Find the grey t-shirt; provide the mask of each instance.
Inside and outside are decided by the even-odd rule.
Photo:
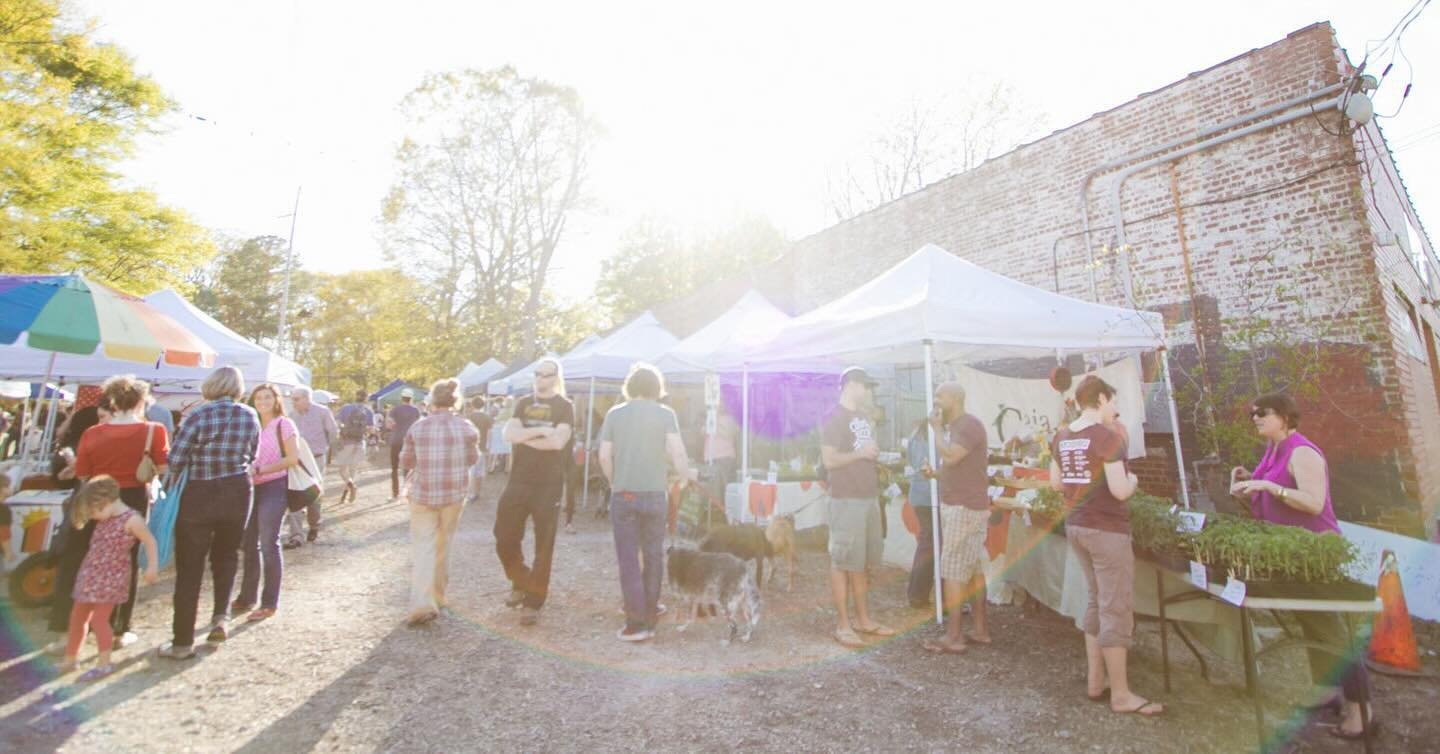
[[[600,434],[600,443],[609,442],[613,444],[613,490],[629,492],[666,492],[669,461],[666,445],[666,434],[679,434],[677,417],[672,409],[654,401],[641,399],[628,401],[611,409],[606,416]]]

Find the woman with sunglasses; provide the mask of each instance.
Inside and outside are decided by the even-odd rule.
[[[1330,494],[1327,465],[1321,449],[1299,432],[1300,413],[1294,400],[1286,394],[1272,394],[1259,397],[1253,403],[1250,414],[1258,434],[1266,441],[1266,450],[1253,472],[1237,466],[1232,471],[1232,495],[1249,503],[1251,514],[1259,520],[1340,536]],[[1351,647],[1345,656],[1357,659],[1337,666],[1335,658],[1321,651],[1309,651],[1310,674],[1317,686],[1327,687],[1339,680],[1340,695],[1331,687],[1317,710],[1339,712],[1340,724],[1330,732],[1340,738],[1354,739],[1362,736],[1361,699],[1369,699],[1369,683],[1363,660],[1363,647]],[[1338,613],[1294,612],[1306,639],[1345,648],[1347,636]],[[1378,724],[1371,720],[1367,728],[1373,737]],[[1365,716],[1373,714],[1366,704]]]

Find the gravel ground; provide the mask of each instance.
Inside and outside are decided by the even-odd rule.
[[[1259,743],[1238,667],[1219,665],[1208,684],[1178,644],[1173,645],[1174,690],[1162,693],[1156,626],[1142,623],[1131,669],[1134,687],[1170,707],[1162,720],[1118,715],[1085,700],[1082,638],[1068,621],[1040,607],[991,607],[995,644],[957,657],[929,655],[919,645],[938,630],[904,603],[902,571],[880,573],[871,596],[874,613],[902,634],[853,652],[831,642],[824,553],[802,554],[793,592],[784,591],[784,574],[766,588],[762,620],[753,642],[722,647],[723,622],[701,621],[682,635],[667,623],[653,642],[633,646],[614,640],[620,600],[608,523],[580,513],[576,535],[559,535],[551,597],[539,626],[525,629],[501,602],[509,589],[493,553],[494,502],[504,478],[490,478],[484,500],[466,511],[452,552],[451,614],[419,630],[403,626],[409,562],[407,510],[388,498],[388,470],[366,473],[359,501],[328,510],[329,526],[318,543],[289,553],[280,614],[262,624],[237,626],[226,644],[180,664],[155,657],[154,649],[169,636],[171,577],[143,590],[135,621],[142,643],[115,655],[120,671],[97,685],[76,686],[73,675],[58,678],[36,647],[48,640],[40,613],[0,603],[6,626],[0,653],[0,751],[453,751],[497,748],[532,751],[669,750],[700,751],[1078,751],[1195,752],[1256,750]],[[1384,731],[1377,750],[1432,751],[1440,737],[1436,680],[1376,678]],[[1271,734],[1268,747],[1323,752],[1360,750],[1326,735],[1324,721],[1306,723],[1291,713],[1306,689],[1302,658],[1299,653],[1263,667],[1272,725],[1290,716],[1286,731]],[[94,660],[92,644],[82,655],[82,671]],[[208,615],[209,584],[205,585],[200,614]]]

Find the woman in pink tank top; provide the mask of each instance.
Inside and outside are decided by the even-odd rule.
[[[1258,434],[1267,442],[1261,461],[1252,472],[1238,466],[1232,470],[1232,495],[1249,503],[1252,517],[1275,524],[1295,526],[1319,533],[1341,535],[1331,499],[1327,465],[1321,449],[1299,432],[1300,413],[1294,400],[1286,394],[1271,394],[1255,399],[1250,413]],[[1361,701],[1370,699],[1368,678],[1363,661],[1365,648],[1348,646],[1347,635],[1338,613],[1292,612],[1307,639],[1343,648],[1345,656],[1361,661],[1339,663],[1329,654],[1317,651],[1308,652],[1313,682],[1325,690],[1325,700],[1317,709],[1339,712],[1341,723],[1330,731],[1341,738],[1357,738],[1362,734]],[[1375,735],[1377,722],[1369,721],[1369,734]],[[1340,694],[1329,686],[1340,678]],[[1366,716],[1373,714],[1366,704]]]

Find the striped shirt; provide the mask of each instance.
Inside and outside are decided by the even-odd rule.
[[[260,430],[259,418],[254,410],[227,397],[208,402],[194,410],[181,425],[169,451],[170,471],[173,477],[183,470],[189,471],[189,481],[217,479],[249,473],[251,463],[256,453]]]
[[[415,470],[409,494],[409,502],[430,506],[440,506],[463,502],[469,486],[469,470],[480,460],[478,431],[469,421],[457,415],[450,409],[435,409],[433,413],[415,423],[405,436],[400,460],[402,468]]]

